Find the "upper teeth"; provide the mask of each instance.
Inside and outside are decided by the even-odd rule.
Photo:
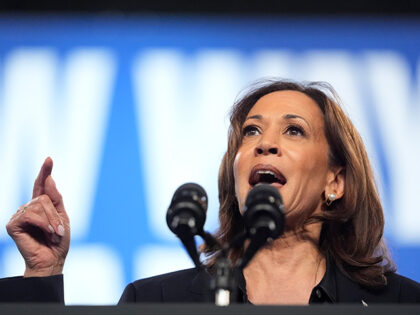
[[[261,174],[268,174],[274,176],[276,176],[274,172],[267,170],[261,170],[256,173]]]

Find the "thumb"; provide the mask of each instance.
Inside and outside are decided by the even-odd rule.
[[[55,182],[51,176],[50,174],[46,179],[45,182],[45,187],[44,185],[45,192],[49,197],[59,213],[61,212],[65,212],[62,196],[58,190],[57,190]]]

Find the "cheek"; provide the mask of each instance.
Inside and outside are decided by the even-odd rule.
[[[318,181],[321,186],[325,185],[326,177],[329,168],[328,165],[327,156],[322,153],[321,153],[316,152],[319,154],[314,154],[312,159],[309,159],[306,161],[307,169],[308,174],[312,174],[314,178]]]
[[[327,180],[328,166],[326,157],[315,150],[309,150],[304,152],[295,152],[291,158],[293,173],[288,184],[284,188],[284,201],[289,207],[291,209],[313,208],[321,199],[322,192],[324,191]]]
[[[309,150],[302,152],[294,151],[290,153],[291,160],[294,161],[293,163],[296,170],[300,172],[300,173],[309,177],[313,177],[315,175],[320,175],[325,173],[328,167],[327,156],[324,154],[317,151],[319,150]]]

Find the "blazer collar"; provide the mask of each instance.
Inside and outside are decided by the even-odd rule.
[[[336,280],[336,291],[337,301],[335,302],[342,303],[356,303],[360,304],[365,305],[364,297],[366,290],[357,283],[352,280],[347,276],[337,267],[335,268]]]

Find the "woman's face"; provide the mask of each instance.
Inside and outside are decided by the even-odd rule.
[[[278,189],[282,196],[286,209],[288,225],[293,224],[294,219],[298,219],[303,214],[310,214],[321,210],[324,192],[327,184],[334,176],[328,165],[328,146],[324,132],[324,121],[322,113],[317,104],[308,96],[300,92],[287,90],[274,92],[268,94],[259,99],[250,111],[242,127],[243,139],[234,162],[235,190],[241,212],[242,212],[247,195],[251,188],[261,182],[268,182]]]

